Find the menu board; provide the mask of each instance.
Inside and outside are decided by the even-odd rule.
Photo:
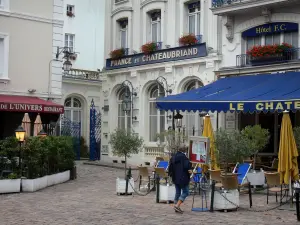
[[[191,162],[194,163],[208,164],[209,160],[209,138],[206,137],[194,136],[189,138],[189,151],[188,155]]]

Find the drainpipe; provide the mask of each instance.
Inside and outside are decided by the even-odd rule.
[[[53,61],[57,61],[62,62],[61,60],[53,59],[52,58],[49,62],[49,66],[48,71],[49,72],[48,77],[48,89],[47,93],[48,97],[48,101],[50,99],[51,91],[51,83],[52,73],[51,66]]]

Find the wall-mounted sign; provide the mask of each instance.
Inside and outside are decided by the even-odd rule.
[[[209,138],[200,136],[191,136],[189,139],[189,146],[188,157],[192,163],[195,163],[208,164],[209,160],[209,156],[210,142]]]
[[[28,112],[47,113],[52,113],[56,114],[56,113],[60,114],[64,113],[64,107],[62,106],[47,106],[36,104],[32,104],[14,103],[1,103],[0,101],[0,111],[20,112]]]
[[[148,64],[158,63],[188,59],[207,56],[206,43],[199,44],[188,46],[184,46],[180,47],[161,50],[156,51],[152,54],[146,55],[142,53],[141,54],[129,55],[122,58],[116,60],[110,59],[106,59],[106,69],[108,70],[124,68],[135,66],[147,65]]]
[[[287,32],[298,31],[299,24],[297,23],[279,22],[275,23],[271,23],[265,24],[251,28],[247,30],[242,33],[242,37],[254,37],[258,36],[271,34],[276,33]]]

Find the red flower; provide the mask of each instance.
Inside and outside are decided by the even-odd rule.
[[[179,38],[179,43],[182,45],[192,45],[198,43],[198,41],[195,35],[193,34],[189,34],[187,35],[183,35],[183,36]]]
[[[153,42],[149,42],[141,46],[141,51],[145,54],[150,54],[157,50],[158,46],[157,48],[157,43]]]
[[[123,48],[119,49],[117,49],[110,52],[110,55],[111,59],[118,59],[124,56],[125,54],[125,49]]]
[[[283,52],[289,49],[293,48],[292,45],[286,43],[282,43],[281,45],[276,44],[272,45],[260,46],[254,46],[249,50],[247,51],[247,55],[251,55],[250,56],[255,58],[256,57],[270,56],[278,54]]]

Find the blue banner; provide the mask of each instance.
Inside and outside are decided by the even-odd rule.
[[[151,54],[147,55],[143,54],[144,53],[125,56],[119,59],[114,60],[112,59],[106,59],[106,69],[108,70],[124,68],[135,66],[139,66],[144,65],[158,63],[173,61],[182,60],[207,56],[206,43],[200,43],[202,44],[197,44],[189,46],[184,46],[170,49],[158,50]]]
[[[265,24],[251,28],[247,30],[242,33],[242,37],[254,37],[258,36],[271,34],[276,33],[287,32],[298,31],[299,24],[297,23],[279,22],[275,23],[271,23]]]

